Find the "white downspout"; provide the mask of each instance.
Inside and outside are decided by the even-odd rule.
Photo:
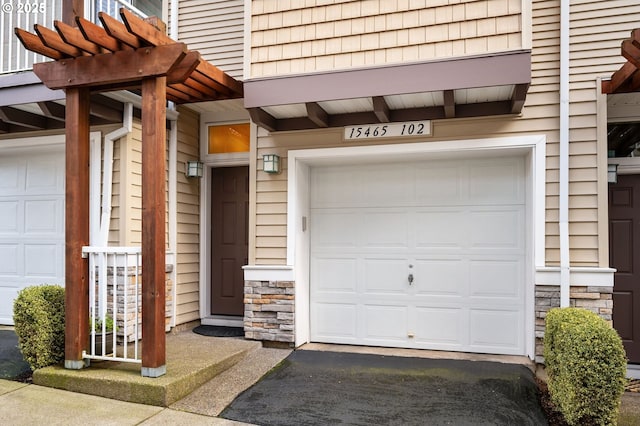
[[[99,232],[99,236],[96,245],[103,247],[108,247],[108,240],[112,207],[113,160],[114,141],[125,136],[130,133],[132,129],[133,107],[132,103],[125,103],[123,114],[123,126],[105,135],[104,143],[103,166],[102,176],[103,182],[102,205]]]
[[[559,235],[560,257],[560,307],[566,307],[570,306],[570,257],[569,234],[569,101],[570,97],[569,80],[570,67],[569,62],[570,45],[569,41],[570,17],[570,0],[561,0],[560,15],[560,121],[559,162]]]
[[[171,273],[172,289],[172,311],[170,323],[171,328],[176,326],[176,308],[177,286],[177,143],[177,119],[170,120],[169,139],[168,168],[168,249],[173,255],[170,260],[172,265]]]
[[[169,140],[168,169],[168,246],[173,255],[171,260],[172,264],[171,278],[172,284],[172,310],[170,324],[171,327],[176,327],[177,303],[177,147],[178,143],[177,136],[178,132],[177,125],[178,114],[174,102],[169,102],[168,109],[172,114],[167,116],[170,121]],[[171,0],[170,15],[170,38],[174,40],[178,40],[178,0]]]

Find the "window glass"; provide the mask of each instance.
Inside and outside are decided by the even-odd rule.
[[[211,154],[240,152],[248,152],[250,145],[250,130],[248,122],[243,124],[239,124],[212,126],[209,127],[208,153]]]

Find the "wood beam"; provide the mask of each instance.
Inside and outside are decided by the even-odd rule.
[[[249,108],[248,111],[250,115],[252,121],[261,127],[271,132],[278,130],[277,127],[277,120],[271,115],[265,111],[261,108]]]
[[[108,34],[123,43],[135,49],[142,47],[142,45],[137,37],[129,32],[125,25],[109,15],[102,12],[99,13],[99,18]]]
[[[37,104],[39,108],[42,112],[45,117],[55,120],[63,122],[65,121],[65,108],[63,105],[50,101],[46,101],[42,102],[38,102]]]
[[[314,102],[307,102],[306,105],[307,114],[310,120],[318,127],[325,128],[329,126],[329,117],[327,113],[318,103]]]
[[[157,377],[166,371],[165,352],[165,288],[166,284],[165,267],[165,240],[166,190],[165,186],[166,170],[166,77],[142,79],[142,251],[142,258],[144,266],[144,272],[142,276],[142,331],[143,335],[142,356],[143,376]]]
[[[640,49],[635,45],[631,39],[627,39],[622,42],[621,52],[623,57],[625,57],[630,63],[636,67],[636,69],[640,68]]]
[[[54,24],[63,41],[78,48],[79,49],[90,54],[98,54],[105,53],[105,49],[98,45],[90,41],[86,40],[80,29],[76,28],[55,19]]]
[[[82,57],[72,59],[34,64],[34,72],[49,89],[61,89],[73,87],[84,87],[100,85],[116,85],[121,83],[126,84],[140,81],[142,77],[159,76],[166,75],[175,65],[185,57],[186,49],[184,43],[177,43],[173,45],[149,47],[128,51],[120,51],[110,54]]]
[[[518,84],[515,85],[511,100],[511,113],[518,114],[521,112],[525,102],[527,93],[529,88],[529,84]]]
[[[88,291],[88,259],[82,257],[82,247],[89,245],[89,101],[89,90],[85,88],[71,88],[66,91],[66,173],[65,230],[65,368],[79,369],[84,366],[82,353],[88,343],[88,322],[89,314]]]
[[[625,62],[622,67],[615,72],[612,76],[609,82],[604,82],[602,90],[604,94],[615,93],[619,90],[620,87],[626,83],[628,79],[630,79],[637,70],[635,66],[628,62]]]
[[[63,54],[72,57],[77,57],[81,56],[85,53],[76,47],[70,45],[65,42],[58,33],[43,26],[35,23],[34,28],[38,36],[42,41],[45,46],[58,51]]]
[[[85,39],[109,51],[114,52],[121,50],[128,50],[132,49],[131,47],[120,43],[118,40],[111,36],[101,27],[92,22],[80,17],[76,17],[76,22]]]
[[[26,31],[19,28],[15,28],[15,34],[25,48],[30,51],[37,53],[52,59],[57,60],[62,59],[68,57],[60,52],[45,46],[41,39],[38,36]]]
[[[167,75],[167,84],[178,84],[182,83],[189,78],[201,61],[199,52],[195,51],[188,51],[183,59],[171,69]]]
[[[84,0],[62,0],[62,18],[63,22],[69,25],[75,25],[75,17],[80,16],[85,16],[84,9]]]
[[[375,96],[372,98],[374,113],[380,123],[388,123],[390,120],[390,110],[388,105],[383,96]]]
[[[47,118],[40,115],[10,107],[0,107],[0,118],[3,122],[22,126],[34,130],[41,130],[47,128]]]
[[[444,90],[443,94],[444,100],[444,114],[445,118],[454,118],[456,114],[456,109],[454,91],[452,90]]]

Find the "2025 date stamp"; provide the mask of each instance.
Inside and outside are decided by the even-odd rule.
[[[48,7],[47,2],[43,0],[37,1],[31,1],[28,0],[24,1],[4,1],[0,6],[0,11],[4,14],[34,14],[45,13]]]

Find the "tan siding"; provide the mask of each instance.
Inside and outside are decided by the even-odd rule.
[[[190,49],[199,51],[203,58],[235,78],[243,78],[244,32],[244,0],[180,0],[179,4],[178,39],[188,45]]]
[[[199,119],[197,114],[187,108],[179,108],[180,118],[178,122],[177,171],[177,252],[176,325],[199,319],[200,317],[198,300],[199,296],[199,258],[200,254],[199,237],[200,193],[200,179],[187,179],[184,173],[186,161],[199,158]]]
[[[141,195],[141,150],[142,146],[141,139],[142,135],[141,128],[141,124],[138,119],[134,119],[131,133],[120,140],[119,147],[120,169],[119,176],[119,199],[118,204],[119,208],[119,212],[118,216],[119,224],[118,228],[119,232],[119,244],[123,246],[141,246],[141,208],[142,204]]]
[[[570,116],[569,225],[571,265],[576,266],[604,266],[598,248],[606,245],[599,238],[598,221],[603,220],[601,206],[606,193],[598,194],[598,150],[600,146],[597,131],[596,78],[610,76],[625,61],[620,55],[620,43],[640,21],[640,6],[626,1],[585,1],[572,1],[571,9]],[[532,12],[532,83],[521,117],[490,117],[479,119],[438,120],[433,122],[433,141],[532,134],[544,134],[547,140],[546,179],[546,265],[559,264],[558,192],[559,160],[559,1],[533,1]],[[259,161],[256,187],[257,213],[255,251],[257,264],[286,264],[286,249],[287,155],[289,150],[353,145],[342,141],[340,129],[272,134],[261,130],[258,135],[258,159],[264,153],[278,153],[286,161],[283,173],[274,177],[262,173]],[[289,2],[253,2],[263,4],[254,11],[253,44],[260,47],[268,46],[272,50],[256,49],[252,50],[252,61],[261,63],[266,67],[283,60],[285,54],[284,45],[291,41],[291,33],[273,32],[274,25],[280,25],[280,18],[267,19],[283,11],[276,8],[288,8]],[[314,55],[337,57],[347,35],[336,36],[336,31],[345,31],[339,23],[347,18],[327,6],[312,8],[312,19],[306,9],[302,9],[302,25],[307,27],[304,34],[294,31],[303,40],[314,37]],[[390,30],[400,12],[393,12],[383,18],[365,17],[364,27],[353,17],[353,31],[360,31],[360,50],[364,36],[372,38],[365,43],[379,44],[376,52],[384,52],[405,40],[403,30],[395,30],[395,36],[380,35]],[[337,1],[333,5],[354,7],[358,1]],[[368,60],[385,62],[389,58],[383,55],[372,55]],[[436,20],[435,12],[431,15],[425,12],[418,15],[425,19]],[[317,62],[305,65],[304,73],[315,69]],[[355,50],[357,44],[352,38],[344,43]],[[383,3],[372,0],[369,5],[379,7]],[[337,20],[321,27],[318,22]],[[419,37],[407,43],[423,43]],[[461,37],[468,28],[460,26]],[[327,13],[339,14],[328,19]],[[288,72],[285,65],[278,72]],[[324,65],[331,67],[331,59]],[[269,72],[276,72],[274,65]],[[383,49],[379,43],[387,43]],[[312,22],[314,30],[308,29]],[[410,2],[419,5],[425,2]]]
[[[262,77],[277,74],[301,73],[425,60],[503,51],[522,48],[521,0],[468,0],[464,2],[428,1],[349,0],[326,2],[284,2],[268,0],[254,0],[252,4],[251,53],[251,77]]]

